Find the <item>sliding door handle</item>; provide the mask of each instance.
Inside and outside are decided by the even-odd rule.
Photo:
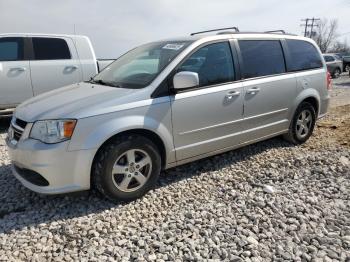
[[[254,87],[252,88],[251,88],[246,91],[248,95],[249,94],[252,94],[253,95],[259,92],[260,90],[260,88],[258,87]]]

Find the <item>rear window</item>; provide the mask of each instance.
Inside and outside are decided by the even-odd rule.
[[[321,58],[316,48],[310,43],[305,41],[300,40],[296,40],[286,39],[290,55],[290,61],[287,63],[289,71],[298,71],[312,69],[320,68],[323,66]]]
[[[271,75],[278,74],[286,72],[285,66],[285,62],[281,44],[279,40],[240,40],[239,45],[242,56],[243,62],[243,74],[244,78],[250,78]]]
[[[37,37],[32,39],[34,51],[34,59],[37,60],[54,60],[71,59],[71,55],[67,44],[65,40],[64,39],[54,38],[41,38]]]
[[[326,62],[330,62],[335,61],[334,57],[330,56],[324,56],[324,58]]]
[[[16,61],[23,60],[23,38],[15,37],[6,37],[4,38],[0,38],[0,61]]]

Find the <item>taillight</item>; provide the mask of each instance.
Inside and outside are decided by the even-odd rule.
[[[327,88],[328,90],[332,90],[332,82],[331,75],[329,71],[327,71]]]

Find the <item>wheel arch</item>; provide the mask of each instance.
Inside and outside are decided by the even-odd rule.
[[[103,148],[105,146],[112,141],[117,138],[122,136],[131,135],[137,135],[142,136],[150,140],[155,144],[159,151],[161,158],[161,163],[162,169],[164,169],[166,165],[166,161],[167,157],[166,147],[163,141],[160,136],[153,131],[152,131],[148,129],[139,128],[135,128],[135,129],[126,130],[113,135],[108,138],[100,145],[95,154],[93,160],[93,164],[95,161],[96,157]]]
[[[319,108],[319,104],[318,100],[314,97],[312,96],[310,96],[306,98],[299,103],[306,102],[307,102],[311,104],[314,108],[316,113],[316,117],[318,116]]]
[[[311,89],[306,89],[298,95],[295,101],[293,109],[291,112],[290,119],[292,119],[299,105],[303,102],[307,102],[313,105],[315,109],[316,115],[316,117],[318,117],[320,110],[320,96],[316,90],[309,88]]]

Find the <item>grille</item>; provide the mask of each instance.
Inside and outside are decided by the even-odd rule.
[[[12,128],[14,133],[13,134],[13,139],[18,142],[22,135],[27,124],[28,123],[20,119],[15,119],[15,121],[11,123]]]
[[[27,122],[17,118],[15,122],[17,126],[21,127],[22,129],[26,129],[25,128],[27,124]]]

